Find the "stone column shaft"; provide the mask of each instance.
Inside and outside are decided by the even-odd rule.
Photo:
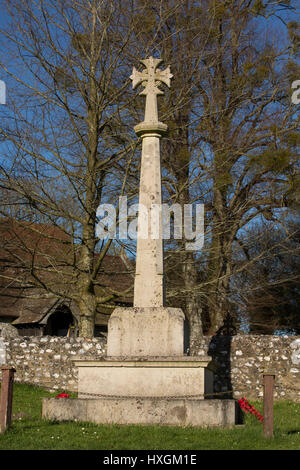
[[[144,214],[140,210],[138,222],[138,233],[136,263],[136,272],[134,288],[134,307],[162,307],[164,303],[163,257],[162,223],[160,214],[159,218],[154,220],[154,214],[151,210],[152,205],[156,205],[161,208],[162,201],[161,188],[160,153],[160,134],[156,133],[147,133],[143,135],[140,183],[139,204],[145,209],[147,234],[143,225],[145,219],[143,218]],[[156,235],[151,229],[155,224],[158,225]],[[152,238],[158,234],[157,240]],[[146,235],[147,239],[141,238]]]

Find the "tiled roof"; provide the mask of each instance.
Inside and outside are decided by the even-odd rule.
[[[74,254],[78,253],[79,245],[74,247],[69,242],[69,235],[58,227],[41,224],[22,223],[20,224],[13,220],[3,219],[0,224],[0,317],[11,317],[16,318],[14,324],[34,323],[42,321],[42,319],[57,301],[68,295],[73,287],[71,282],[74,278],[72,263]],[[121,256],[105,255],[97,279],[97,283],[95,287],[96,293],[101,296],[112,291],[121,292],[133,286],[133,275],[129,271],[131,267],[128,261],[124,261]],[[58,297],[50,295],[42,288],[36,288],[30,275],[30,264],[33,257],[39,277],[46,283],[50,284],[62,295]],[[111,312],[115,305],[111,301],[108,305],[98,306],[98,318]],[[118,297],[117,302],[132,304],[132,299],[127,297],[123,298]],[[73,303],[72,313],[78,314],[78,310]],[[23,261],[24,266],[20,266],[19,260]],[[95,254],[96,262],[99,254]]]

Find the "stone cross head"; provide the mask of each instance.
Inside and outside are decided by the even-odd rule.
[[[144,123],[158,122],[157,100],[156,96],[165,94],[158,87],[160,81],[170,87],[170,80],[173,76],[170,72],[170,68],[169,66],[164,70],[157,69],[158,65],[164,60],[160,59],[156,59],[151,56],[147,59],[141,60],[139,61],[145,65],[146,69],[141,72],[137,71],[135,67],[133,67],[133,71],[131,77],[133,89],[135,89],[141,83],[145,88],[139,95],[146,95],[146,106]]]

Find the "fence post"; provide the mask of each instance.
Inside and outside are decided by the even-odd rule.
[[[263,415],[263,433],[264,437],[268,438],[273,437],[273,401],[274,383],[275,373],[263,373],[264,387],[264,399],[263,408],[264,408]]]
[[[2,433],[10,426],[11,422],[12,408],[13,388],[14,378],[14,374],[16,370],[10,366],[1,366],[2,374],[1,396],[0,407],[0,432]]]

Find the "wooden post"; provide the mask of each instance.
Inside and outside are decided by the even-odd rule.
[[[273,400],[274,382],[275,374],[269,373],[263,373],[264,385],[264,402],[263,409],[264,407],[263,418],[263,433],[264,437],[268,438],[273,437]]]
[[[0,407],[0,432],[3,433],[9,427],[11,423],[12,408],[13,388],[15,368],[8,366],[1,366],[2,374],[1,396]]]

